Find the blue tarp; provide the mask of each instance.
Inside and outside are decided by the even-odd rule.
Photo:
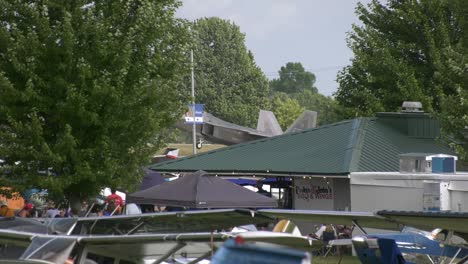
[[[229,180],[229,181],[239,185],[250,185],[255,186],[258,181],[260,181],[265,184],[275,184],[279,182],[281,182],[276,178],[266,178],[262,180],[251,179],[239,178],[234,178],[232,179],[226,179]],[[281,180],[282,181],[285,182],[291,182],[291,178],[285,178]]]

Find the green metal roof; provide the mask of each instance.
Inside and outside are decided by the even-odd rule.
[[[203,170],[215,174],[231,174],[235,173],[260,175],[265,174],[288,175],[346,175],[351,172],[366,171],[399,171],[399,154],[414,152],[454,154],[449,148],[436,142],[433,131],[438,130],[438,124],[426,115],[421,115],[415,119],[414,115],[389,116],[388,118],[384,116],[373,118],[358,118],[299,132],[243,143],[172,161],[150,165],[150,169],[163,172],[177,172]],[[426,133],[428,129],[432,134]]]

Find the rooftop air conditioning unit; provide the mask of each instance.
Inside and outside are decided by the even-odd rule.
[[[416,102],[406,101],[402,103],[402,108],[401,112],[411,113],[412,112],[420,113],[423,112],[422,105],[422,103],[420,102]]]
[[[407,153],[399,155],[400,165],[400,173],[443,173],[456,174],[456,166],[457,156],[442,154],[419,153]]]

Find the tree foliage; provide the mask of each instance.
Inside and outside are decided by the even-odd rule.
[[[320,125],[341,121],[343,116],[341,108],[333,98],[322,95],[314,85],[315,81],[315,76],[313,73],[306,71],[300,62],[289,62],[279,70],[279,78],[270,81],[270,85],[272,89],[272,109],[283,129],[289,127],[304,110],[317,111],[317,124]]]
[[[269,91],[268,81],[254,61],[253,55],[246,48],[244,35],[240,31],[239,27],[229,21],[218,18],[204,18],[195,21],[193,27],[195,42],[194,48],[196,101],[205,104],[205,110],[229,122],[252,127],[256,125],[259,110],[269,108],[269,103],[268,97]]]
[[[467,132],[468,122],[468,90],[467,86],[468,82],[468,21],[467,17],[468,11],[468,2],[461,0],[451,1],[451,10],[453,10],[453,16],[456,21],[460,36],[460,40],[454,45],[446,49],[445,53],[447,56],[448,61],[445,62],[447,66],[445,70],[446,79],[455,90],[453,94],[444,94],[441,103],[441,110],[434,115],[441,121],[443,134],[455,140],[451,144],[457,151],[464,160],[468,160]]]
[[[174,18],[174,13],[179,4],[174,0],[152,1],[148,0],[100,1],[79,0],[73,1],[49,0],[40,1],[0,0],[0,106],[0,158],[4,160],[1,186],[15,186],[19,188],[37,187],[79,198],[95,193],[104,186],[130,186],[139,179],[138,169],[149,161],[150,156],[161,147],[160,131],[170,125],[181,115],[183,102],[178,89],[181,76],[187,73],[189,33],[184,22]]]
[[[291,95],[293,99],[297,100],[301,107],[305,109],[317,112],[317,125],[323,125],[338,122],[343,120],[346,116],[343,111],[343,108],[339,105],[337,101],[331,97],[323,95],[319,93],[315,93],[309,90],[307,90],[300,93],[293,94]]]
[[[279,78],[270,81],[270,85],[273,91],[286,93],[290,94],[295,93],[299,93],[303,92],[307,90],[317,93],[318,91],[314,85],[316,78],[314,74],[310,72],[306,71],[300,62],[289,62],[284,66],[282,66],[278,72]]]
[[[298,102],[298,101],[292,98],[288,95],[284,93],[275,93],[272,99],[272,108],[275,115],[279,124],[283,130],[286,130],[304,110]]]
[[[460,19],[464,16],[457,13],[456,2],[465,5],[466,1],[437,1],[427,0],[415,1],[393,0],[383,4],[375,0],[367,8],[359,3],[356,12],[363,26],[353,25],[353,31],[349,34],[348,44],[354,54],[351,66],[346,67],[338,74],[339,88],[335,96],[340,104],[350,109],[349,114],[369,116],[378,111],[396,111],[403,101],[421,101],[427,111],[439,112],[444,110],[442,103],[445,97],[457,94],[457,89],[464,85],[457,76],[466,72],[466,59],[464,69],[459,69],[460,65],[455,62],[467,56],[456,47],[461,45],[463,30],[460,26]],[[456,74],[453,67],[458,68]]]

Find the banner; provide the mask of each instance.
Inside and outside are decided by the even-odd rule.
[[[326,180],[321,177],[312,177],[310,180],[309,178],[303,179],[299,178],[294,180],[294,187],[293,200],[295,209],[324,210],[334,210],[334,204],[335,194],[333,188],[333,179],[328,179]]]
[[[194,124],[192,123],[198,124],[202,124],[203,122],[203,104],[198,104],[192,105],[194,104],[189,104],[188,109],[189,109],[185,114],[184,116],[185,120],[185,124]]]

